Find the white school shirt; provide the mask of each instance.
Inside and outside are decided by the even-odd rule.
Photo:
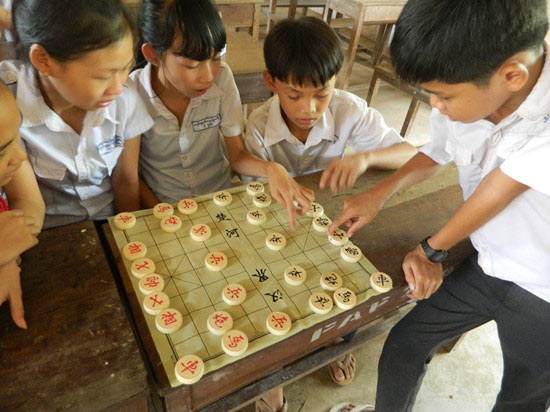
[[[8,30],[4,30],[0,35],[0,41],[10,42],[14,40],[12,32]],[[0,0],[0,6],[4,8],[7,11],[11,13],[12,4],[12,0]]]
[[[431,119],[432,141],[420,150],[439,164],[454,162],[458,167],[460,183],[465,200],[469,198],[485,176],[497,167],[511,178],[531,187],[506,207],[507,208],[476,231],[469,237],[478,253],[478,263],[487,275],[512,282],[550,303],[550,62],[547,58],[541,75],[533,90],[516,111],[496,125],[485,120],[467,124],[452,121],[434,108]]]
[[[79,135],[46,105],[38,86],[34,67],[15,61],[0,62],[0,78],[9,84],[16,97],[17,103],[23,118],[20,133],[37,178],[42,195],[46,204],[46,228],[87,219],[102,219],[114,214],[114,199],[110,178],[122,151],[125,141],[140,135],[152,126],[152,121],[139,99],[132,91],[126,88],[108,107],[88,112],[85,117],[81,135]]]
[[[327,109],[312,128],[305,143],[298,140],[290,131],[281,113],[279,98],[275,95],[250,114],[245,135],[245,143],[248,151],[264,160],[274,161],[283,165],[291,176],[299,176],[325,169],[333,159],[343,158],[347,146],[355,152],[360,152],[387,147],[404,141],[398,132],[388,126],[379,112],[367,106],[366,101],[351,93],[336,89]]]
[[[141,144],[140,169],[143,178],[161,202],[176,202],[182,198],[191,197],[220,190],[231,186],[232,173],[226,153],[224,137],[241,136],[243,129],[243,117],[240,97],[230,68],[223,61],[219,74],[208,91],[203,95],[191,99],[180,128],[176,116],[168,110],[151,86],[151,76],[152,64],[147,64],[144,68],[132,72],[130,76],[129,87],[134,88],[143,100],[154,122],[154,126],[144,134]]]

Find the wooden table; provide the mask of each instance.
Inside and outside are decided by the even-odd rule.
[[[26,319],[30,329],[21,331],[11,321],[7,303],[0,308],[0,411],[70,410],[87,411],[128,409],[134,411],[147,410],[149,394],[146,371],[122,304],[109,266],[93,223],[86,222],[42,232],[39,245],[24,255],[22,265],[22,280]]]
[[[427,235],[434,232],[445,223],[462,200],[460,189],[456,184],[456,175],[454,169],[448,169],[430,182],[397,195],[371,224],[354,238],[354,242],[363,249],[367,257],[380,269],[391,275],[394,281],[395,288],[392,292],[374,297],[350,311],[342,313],[324,322],[290,337],[279,343],[204,376],[198,385],[171,388],[147,330],[140,304],[131,291],[131,285],[124,278],[124,285],[128,293],[133,316],[140,334],[140,341],[147,354],[155,387],[154,393],[159,406],[169,411],[230,411],[254,400],[267,390],[282,384],[286,384],[320,367],[368,339],[389,329],[401,316],[398,310],[407,303],[406,289],[401,270],[401,263],[405,254]],[[342,202],[349,194],[334,196],[326,192],[317,192],[317,199],[325,208],[328,215],[335,216]],[[388,174],[380,172],[369,172],[359,183],[355,192],[366,189]],[[349,343],[325,347],[335,339],[365,325],[369,325]],[[465,257],[471,251],[466,243],[453,250],[451,264]],[[297,179],[303,184],[312,188],[317,188],[319,173]],[[123,265],[120,255],[115,251],[115,258],[118,266]],[[117,250],[113,242],[110,249]]]
[[[407,0],[327,0],[327,4],[324,10],[323,20],[330,21],[330,13],[333,11],[351,17],[353,21],[352,35],[345,56],[345,62],[338,80],[338,87],[346,89],[348,86],[363,26],[367,24],[377,25],[394,23],[397,19]],[[290,0],[296,3],[297,0]]]

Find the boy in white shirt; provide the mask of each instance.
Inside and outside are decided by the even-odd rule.
[[[343,56],[338,39],[331,28],[322,20],[311,17],[305,17],[295,20],[285,20],[276,25],[264,41],[264,56],[267,69],[264,74],[264,80],[275,95],[253,112],[248,119],[245,140],[246,147],[253,154],[263,159],[276,162],[284,166],[292,177],[324,170],[321,180],[321,188],[330,187],[334,191],[343,188],[352,187],[356,179],[370,167],[383,168],[397,168],[407,161],[416,151],[410,144],[404,142],[400,135],[387,125],[379,112],[367,106],[364,100],[349,92],[335,89],[336,76],[343,62]],[[344,157],[346,148],[350,148],[353,153]]]
[[[268,34],[264,43],[264,56],[267,69],[264,74],[264,80],[275,95],[249,116],[245,137],[245,144],[249,152],[262,159],[282,165],[292,177],[323,170],[320,188],[330,187],[332,191],[352,187],[358,177],[370,167],[383,168],[398,168],[416,153],[416,149],[404,141],[395,130],[387,126],[379,112],[368,107],[364,100],[348,92],[335,89],[336,76],[342,66],[343,55],[339,41],[335,33],[324,21],[311,17],[304,17],[294,20],[285,20],[276,25]],[[352,353],[330,365],[330,373],[335,383],[342,385],[351,383],[355,372],[356,362]],[[285,411],[281,389],[270,392],[255,405],[258,412]],[[345,155],[347,147],[353,152]]]
[[[439,345],[491,320],[496,321],[504,359],[502,384],[493,411],[546,411],[550,404],[550,231],[550,63],[545,57],[549,46],[543,41],[548,29],[545,1],[487,0],[483,2],[458,2],[451,0],[409,0],[397,23],[391,51],[396,71],[405,80],[418,83],[432,95],[432,141],[397,172],[367,192],[347,199],[341,216],[335,220],[331,230],[342,224],[347,225],[351,234],[370,221],[393,193],[432,175],[439,165],[452,162],[457,165],[465,202],[441,230],[425,240],[406,256],[403,267],[412,297],[420,300],[416,307],[394,327],[385,344],[379,365],[376,411],[404,411],[412,408],[427,363]],[[451,247],[469,235],[477,253],[463,263],[444,279],[441,264]],[[350,410],[344,406],[337,411]]]

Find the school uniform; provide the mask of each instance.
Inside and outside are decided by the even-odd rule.
[[[124,146],[124,142],[141,134],[152,126],[152,121],[142,103],[132,91],[126,88],[108,107],[88,112],[84,119],[82,132],[79,136],[60,116],[46,105],[38,86],[33,66],[14,61],[0,62],[0,78],[8,84],[15,96],[23,119],[20,131],[30,162],[35,172],[46,207],[45,228],[90,219],[103,219],[114,214],[114,198],[110,179]]]
[[[144,68],[131,72],[129,86],[136,91],[145,103],[148,112],[154,121],[153,127],[143,135],[141,144],[140,169],[142,178],[162,202],[176,202],[182,198],[193,197],[223,189],[231,186],[232,173],[226,153],[224,137],[233,137],[243,135],[243,118],[240,97],[231,70],[226,64],[222,63],[219,74],[205,94],[191,99],[181,125],[175,115],[168,110],[151,86],[151,74],[153,67],[150,63]]]
[[[516,111],[496,125],[485,120],[467,124],[455,122],[434,109],[432,113],[432,141],[420,150],[439,164],[455,162],[465,200],[469,198],[486,175],[497,168],[513,179],[531,187],[496,216],[470,236],[477,253],[446,278],[438,291],[426,301],[421,301],[390,333],[379,364],[379,380],[376,411],[405,411],[412,405],[426,362],[439,345],[490,320],[496,320],[504,359],[504,372],[501,390],[493,411],[545,411],[550,405],[550,282],[550,126],[550,62],[547,58],[537,83],[527,98]]]
[[[337,89],[334,93],[328,108],[310,130],[307,140],[304,144],[291,133],[281,113],[279,98],[275,95],[250,114],[245,135],[245,145],[250,152],[262,159],[279,163],[284,166],[290,175],[297,176],[324,170],[332,160],[342,158],[347,147],[354,152],[360,152],[387,147],[404,141],[402,137],[392,128],[388,126],[379,112],[367,106],[364,100],[353,94]]]

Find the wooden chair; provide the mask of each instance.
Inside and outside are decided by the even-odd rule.
[[[278,21],[284,18],[295,18],[297,13],[298,8],[302,9],[302,15],[307,15],[309,9],[314,8],[320,8],[324,11],[326,4],[326,0],[283,0],[285,1],[277,0],[269,0],[269,4],[267,8],[267,25],[266,32],[269,32],[270,28]],[[287,13],[278,13],[278,9],[282,9],[283,7],[288,9]]]
[[[373,57],[374,69],[366,99],[369,106],[378,91],[380,79],[400,90],[412,96],[411,101],[401,129],[401,134],[404,138],[409,134],[411,125],[418,111],[421,101],[430,105],[430,99],[429,95],[421,89],[415,86],[401,80],[396,74],[390,60],[388,46],[393,28],[392,24],[382,25],[382,29],[377,40],[377,43]]]
[[[227,32],[232,31],[236,31],[242,28],[246,28],[256,42],[259,38],[261,9],[263,4],[263,0],[216,0],[215,2],[219,11],[220,11]]]
[[[393,23],[396,21],[406,1],[407,0],[328,0],[324,12],[323,19],[329,23],[333,28],[346,28],[351,29],[348,46],[346,51],[344,66],[339,76],[337,86],[343,89],[347,89],[349,85],[349,81],[356,56],[365,27],[372,26],[378,26]],[[378,39],[378,35],[372,36]]]

